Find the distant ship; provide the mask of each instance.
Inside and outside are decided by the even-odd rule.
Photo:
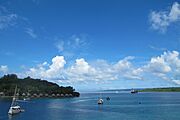
[[[19,94],[15,92],[17,92],[17,86],[16,86],[13,98],[10,109],[9,108],[8,114],[12,115],[15,114],[19,113],[23,111],[19,105],[17,105],[17,94]]]
[[[131,92],[132,94],[137,93],[138,93],[138,90],[136,90],[132,89]]]

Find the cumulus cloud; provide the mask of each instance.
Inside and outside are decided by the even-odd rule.
[[[165,52],[160,56],[155,57],[151,58],[150,62],[148,62],[148,64],[143,66],[141,69],[143,70],[143,73],[150,74],[155,75],[151,77],[153,78],[155,77],[159,77],[159,78],[173,82],[177,84],[179,83],[180,73],[180,65],[179,52],[175,51],[170,52],[170,51],[166,52]]]
[[[2,72],[4,74],[8,72],[8,66],[4,65],[1,65],[0,68],[0,72]]]
[[[113,71],[119,80],[120,79],[128,79],[132,80],[136,79],[137,80],[141,80],[143,79],[141,75],[141,68],[137,68],[132,64],[130,60],[132,60],[135,58],[131,56],[127,57],[123,58],[125,59],[120,60],[115,64],[113,66]]]
[[[63,56],[56,56],[52,59],[52,63],[50,65],[46,62],[44,62],[41,64],[39,64],[35,67],[29,69],[29,70],[24,73],[19,73],[19,76],[23,77],[27,76],[31,76],[35,78],[50,79],[58,79],[56,78],[61,77],[61,72],[62,74],[64,66],[66,63],[66,61],[65,61]]]
[[[80,59],[76,59],[75,65],[70,68],[70,70],[76,72],[78,74],[86,74],[93,71],[93,68],[82,58]]]
[[[23,77],[30,76],[37,78],[41,78],[44,79],[53,80],[57,82],[70,84],[71,83],[75,83],[79,82],[81,83],[85,83],[89,81],[97,83],[102,82],[108,81],[123,80],[148,80],[152,79],[157,80],[164,80],[172,83],[173,84],[180,84],[180,63],[179,52],[175,51],[167,51],[169,52],[164,52],[162,55],[154,57],[151,58],[149,62],[146,62],[146,64],[139,66],[134,65],[132,61],[136,58],[130,56],[120,60],[114,63],[110,63],[105,60],[97,60],[93,62],[87,62],[84,58],[76,59],[74,63],[70,65],[66,66],[66,61],[63,56],[57,56],[53,58],[52,59],[52,63],[50,64],[47,62],[40,64],[35,67],[31,68],[23,74],[19,74]]]
[[[178,2],[174,2],[170,10],[168,11],[153,11],[151,12],[149,17],[151,25],[153,29],[158,30],[162,32],[165,32],[168,26],[172,23],[174,23],[180,20],[180,4]]]
[[[164,58],[162,56],[160,57],[156,57],[152,58],[148,65],[144,67],[149,71],[150,71],[154,73],[167,73],[171,71],[171,70],[170,66],[166,63]]]
[[[52,64],[49,65],[47,62],[45,62],[36,66],[36,67],[31,68],[24,74],[19,74],[24,77],[27,76],[31,76],[36,78],[51,79],[56,80],[60,82],[67,82],[71,83],[76,82],[80,82],[95,81],[102,82],[105,80],[109,80],[128,79],[141,79],[139,69],[134,68],[130,61],[131,60],[134,58],[130,56],[118,61],[117,63],[113,64],[106,62],[108,61],[102,60],[98,60],[93,63],[95,64],[89,64],[84,58],[76,59],[74,64],[65,68],[66,61],[65,61],[63,56],[57,56],[52,59]]]
[[[85,81],[91,81],[102,82],[110,80],[130,79],[138,79],[141,77],[137,77],[137,75],[138,73],[133,72],[135,71],[135,69],[129,61],[129,58],[131,57],[128,57],[118,61],[117,63],[113,64],[111,64],[104,60],[99,60],[94,63],[95,64],[90,64],[82,58],[80,59],[76,59],[76,62],[70,67],[66,69],[66,76],[69,78],[67,79],[74,81],[72,82]]]
[[[69,80],[77,81],[81,81],[94,79],[93,77],[95,73],[96,72],[94,68],[87,63],[83,58],[79,59],[76,59],[76,60],[75,64],[71,66],[71,67],[66,70],[66,74]]]
[[[53,75],[57,73],[55,72],[58,72],[63,69],[65,64],[66,64],[66,61],[65,61],[63,56],[57,56],[52,59],[52,64],[50,65],[48,70],[46,71],[48,75],[52,76]]]

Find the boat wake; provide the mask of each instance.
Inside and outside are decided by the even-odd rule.
[[[85,99],[81,100],[77,100],[70,103],[77,103],[89,101],[95,100],[97,99]]]

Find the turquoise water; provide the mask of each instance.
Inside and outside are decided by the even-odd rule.
[[[103,93],[102,95],[104,98],[104,105],[97,105],[97,100],[100,94],[96,93],[90,93],[88,94],[81,94],[81,97],[77,98],[53,99],[34,99],[30,101],[26,102],[20,102],[21,106],[25,109],[25,112],[12,116],[8,116],[7,114],[11,101],[9,100],[4,100],[0,99],[0,120],[180,120],[180,93],[140,93],[136,94],[124,93]],[[108,95],[111,99],[110,101],[106,101],[105,99]]]

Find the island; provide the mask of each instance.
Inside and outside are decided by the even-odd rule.
[[[75,89],[74,88],[70,86],[64,87],[52,82],[48,82],[47,80],[35,79],[32,78],[28,76],[28,77],[22,79],[17,77],[17,75],[15,74],[7,74],[0,78],[0,96],[3,97],[9,96],[13,96],[15,87],[17,86],[18,88],[18,95],[21,97],[29,97],[33,98],[42,97],[52,97],[56,98],[73,97],[79,97],[80,95],[80,93],[75,91]]]
[[[180,87],[165,87],[163,88],[147,88],[139,90],[137,91],[140,92],[180,92]]]
[[[132,93],[132,90],[135,90],[137,92],[135,93],[140,92],[180,92],[180,87],[162,87],[158,88],[142,88],[128,89],[117,89],[103,90],[105,92],[116,92],[114,93],[123,92],[127,92]]]

